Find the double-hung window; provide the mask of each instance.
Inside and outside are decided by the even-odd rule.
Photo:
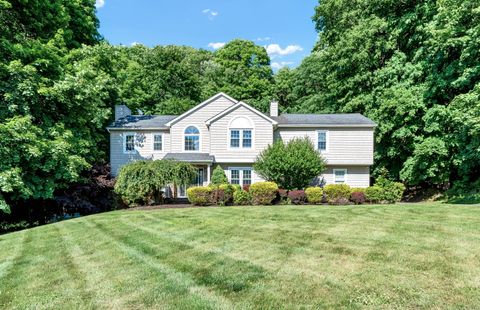
[[[162,151],[163,147],[163,141],[162,134],[154,134],[154,138],[153,147],[154,151]]]
[[[334,183],[337,184],[342,184],[346,182],[347,170],[348,169],[333,169],[334,179]]]
[[[252,146],[252,130],[250,129],[231,129],[230,132],[230,148],[251,148]]]
[[[323,130],[319,130],[321,131],[317,131],[317,149],[320,151],[327,151],[327,131]]]
[[[127,133],[124,137],[124,152],[126,153],[130,153],[135,151],[135,134],[131,133]]]
[[[252,182],[252,173],[251,168],[230,168],[230,183],[233,184],[246,185],[250,185]]]
[[[184,136],[184,150],[187,151],[199,151],[200,149],[200,133],[198,129],[194,126],[190,126],[185,129]]]

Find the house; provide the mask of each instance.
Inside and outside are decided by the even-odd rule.
[[[132,115],[130,110],[124,105],[115,107],[115,121],[108,129],[110,136],[110,155],[112,174],[116,175],[122,165],[134,160],[151,159],[170,159],[189,162],[198,167],[197,185],[208,185],[213,165],[221,165],[232,184],[248,184],[263,180],[252,169],[252,165],[260,152],[277,139],[287,141],[295,137],[309,137],[327,161],[327,169],[321,177],[327,183],[346,183],[353,187],[368,187],[370,180],[370,167],[373,163],[374,131],[376,124],[360,114],[279,114],[277,102],[271,103],[269,116],[250,106],[223,93],[219,93],[180,115]],[[179,187],[178,192],[179,197],[185,196],[185,187]]]

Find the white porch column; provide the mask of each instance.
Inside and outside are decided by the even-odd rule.
[[[211,164],[208,164],[207,167],[207,186],[210,182],[210,174]]]

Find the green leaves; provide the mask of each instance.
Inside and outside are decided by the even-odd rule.
[[[267,180],[276,182],[282,189],[292,190],[305,188],[311,183],[313,179],[319,176],[323,171],[325,167],[325,161],[308,138],[296,138],[285,144],[281,139],[275,142],[262,152],[257,158],[253,168],[260,176]]]

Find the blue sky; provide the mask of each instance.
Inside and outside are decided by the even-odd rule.
[[[317,38],[311,18],[314,13],[314,7],[318,4],[318,0],[162,0],[97,0],[97,14],[100,21],[100,32],[110,43],[129,45],[137,43],[149,46],[175,44],[214,50],[224,43],[236,38],[253,40],[258,44],[266,47],[272,60],[272,65],[274,69],[287,65],[291,67],[297,66],[305,56],[309,54]]]

